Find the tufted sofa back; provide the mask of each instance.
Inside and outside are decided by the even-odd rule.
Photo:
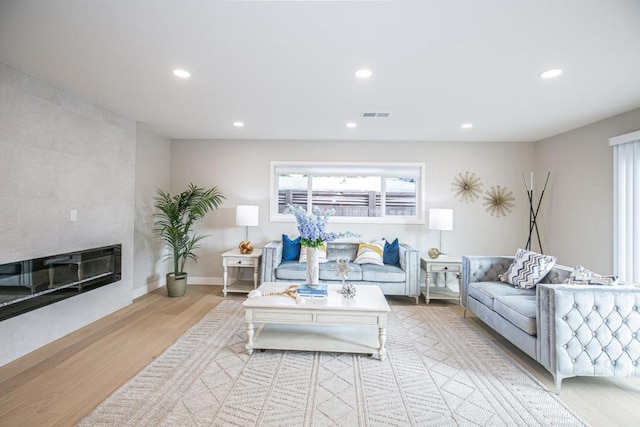
[[[329,261],[336,260],[339,258],[347,258],[351,261],[354,261],[356,259],[359,243],[330,242],[329,242],[327,245],[327,258]]]
[[[506,272],[513,260],[514,256],[478,256],[471,258],[467,266],[468,268],[469,282],[501,281],[498,276]],[[560,284],[570,275],[572,268],[556,264],[544,278],[539,283]]]

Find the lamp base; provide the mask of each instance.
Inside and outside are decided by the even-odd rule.
[[[242,255],[243,254],[248,254],[252,253],[254,248],[253,247],[251,241],[241,241],[239,245],[239,249]]]

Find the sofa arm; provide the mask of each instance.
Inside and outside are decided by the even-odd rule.
[[[464,307],[467,308],[468,286],[469,283],[486,281],[499,281],[498,275],[505,273],[513,261],[514,256],[462,256],[462,286],[460,290],[461,294],[461,302]]]
[[[275,270],[281,262],[282,258],[282,250],[283,246],[282,241],[272,241],[263,247],[261,270],[261,276],[260,283],[269,282],[275,282]]]
[[[592,285],[561,285],[537,284],[537,295],[538,361],[553,374],[557,392],[559,393],[562,379],[575,376],[619,376],[623,377],[640,376],[640,287],[632,285],[612,287]]]
[[[405,295],[409,296],[413,296],[417,298],[420,294],[420,251],[407,244],[399,244],[399,252],[400,266],[405,272]]]

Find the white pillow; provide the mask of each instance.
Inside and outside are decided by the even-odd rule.
[[[587,269],[580,265],[577,265],[571,273],[569,277],[562,282],[566,284],[589,285],[616,286],[618,283],[618,277],[613,275],[599,275]]]
[[[523,249],[518,249],[513,262],[505,273],[498,276],[501,281],[509,283],[518,288],[525,289],[533,288],[541,280],[542,280],[555,264],[557,257],[541,254]]]
[[[324,263],[328,262],[327,257],[327,249],[326,245],[322,244],[318,249],[318,262],[320,263]],[[306,263],[307,259],[307,247],[301,245],[299,261],[301,263]]]
[[[383,257],[385,241],[381,240],[370,243],[360,243],[358,247],[357,255],[354,263],[361,264],[367,264],[384,265],[383,261]]]

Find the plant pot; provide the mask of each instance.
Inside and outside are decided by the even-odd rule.
[[[170,297],[179,297],[184,295],[186,291],[187,281],[187,272],[176,276],[174,273],[168,273],[166,276],[166,285],[169,298]]]

